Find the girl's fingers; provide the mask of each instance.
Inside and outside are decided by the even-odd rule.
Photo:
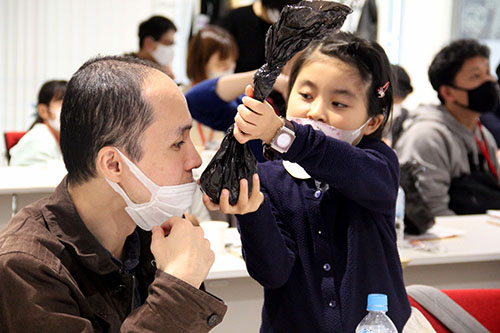
[[[236,205],[241,211],[245,211],[248,205],[248,198],[249,200],[248,191],[248,181],[245,179],[241,179],[240,182],[240,189],[239,194],[238,201]]]
[[[229,203],[229,190],[225,189],[223,189],[220,196],[219,203],[220,208],[221,212],[225,213],[226,214],[231,214],[233,210],[232,209],[231,205]]]
[[[219,210],[219,205],[216,204],[205,194],[204,193],[202,199],[204,204],[208,210],[213,211]]]
[[[270,107],[272,111],[272,107],[266,103],[261,102],[252,98],[246,96],[242,98],[242,103],[247,107],[249,111],[255,115],[257,115],[261,116],[269,112],[268,110]]]
[[[253,176],[252,181],[252,189],[250,199],[250,207],[249,207],[252,211],[258,209],[259,205],[260,206],[264,199],[262,192],[260,192],[260,179],[257,173],[256,172]]]
[[[250,97],[253,97],[254,95],[254,90],[252,86],[251,85],[247,85],[245,89],[245,94]]]
[[[256,119],[257,121],[256,114],[250,110],[244,105],[240,104],[237,108],[238,113],[237,114],[247,123],[255,126]]]
[[[241,144],[243,144],[250,140],[249,139],[249,138],[243,133],[241,131],[238,127],[236,123],[233,129],[233,135],[237,141]]]
[[[240,143],[245,143],[241,141],[247,141],[252,139],[252,136],[250,132],[250,131],[254,130],[249,126],[253,126],[247,123],[237,114],[235,117],[235,124],[234,128],[233,133],[237,139]]]

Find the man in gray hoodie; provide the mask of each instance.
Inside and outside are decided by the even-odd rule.
[[[429,68],[428,74],[431,84],[438,94],[441,105],[424,105],[415,110],[412,120],[407,122],[403,134],[395,147],[401,164],[410,161],[417,161],[425,170],[418,175],[418,188],[423,200],[433,216],[453,215],[457,213],[450,208],[450,197],[449,190],[453,180],[469,174],[474,170],[480,170],[490,174],[498,181],[498,162],[495,155],[497,148],[494,138],[489,131],[480,124],[479,119],[481,113],[493,110],[498,103],[498,88],[495,79],[490,73],[488,47],[473,40],[459,40],[453,42],[444,48],[436,55]],[[415,203],[407,201],[407,207]]]

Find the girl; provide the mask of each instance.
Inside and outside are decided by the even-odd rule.
[[[239,200],[235,206],[228,205],[228,192],[225,188],[221,193],[220,208],[223,212],[239,214],[238,225],[241,236],[244,256],[249,274],[265,288],[261,332],[353,332],[366,313],[366,302],[368,293],[383,293],[388,295],[390,317],[400,332],[409,317],[410,310],[397,249],[394,222],[395,202],[398,188],[399,168],[396,154],[379,138],[392,109],[391,69],[386,54],[378,44],[365,41],[346,33],[339,33],[322,41],[311,44],[295,63],[290,76],[287,115],[287,120],[277,117],[269,105],[251,98],[253,91],[250,86],[236,117],[234,135],[240,143],[259,138],[281,155],[282,159],[259,165],[259,175],[254,175],[252,190],[249,197],[247,180],[242,180]],[[205,196],[204,201],[209,209],[219,208]],[[262,184],[262,194],[259,185],[259,177]]]
[[[27,132],[14,147],[10,148],[10,160],[9,165],[16,166],[40,165],[54,162],[62,164],[63,160],[59,144],[60,120],[60,114],[63,98],[65,94],[67,82],[63,80],[52,80],[44,83],[40,89],[38,97],[37,110],[37,117]]]

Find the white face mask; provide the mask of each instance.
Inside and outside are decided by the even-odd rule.
[[[275,9],[271,8],[266,10],[267,16],[272,23],[274,23],[278,21],[280,17],[280,11],[279,9]]]
[[[163,66],[169,65],[172,63],[174,55],[174,45],[164,45],[160,43],[158,43],[157,47],[151,54],[157,63]]]
[[[48,117],[47,121],[51,128],[57,132],[60,132],[60,120],[61,108],[58,109],[53,111],[48,111],[51,113],[55,115],[56,116],[55,119],[50,119],[52,118]]]
[[[116,183],[112,182],[105,178],[109,184],[124,200],[127,204],[125,210],[135,223],[144,230],[149,231],[155,225],[159,226],[173,216],[181,217],[187,209],[191,206],[193,196],[197,186],[195,182],[180,185],[170,186],[161,186],[157,185],[152,181],[132,162],[121,152],[115,148],[122,157],[132,172],[137,178],[151,193],[151,198],[148,202],[139,204],[133,203],[123,189]]]
[[[343,130],[319,121],[314,120],[306,118],[300,118],[290,117],[289,120],[292,120],[299,124],[304,125],[312,125],[313,129],[318,130],[322,132],[326,135],[333,138],[346,142],[352,145],[355,140],[359,137],[363,129],[368,123],[371,119],[371,118],[366,121],[360,128],[353,130]]]
[[[234,74],[234,68],[231,68],[225,71],[209,71],[208,74],[208,78],[211,79],[215,78],[229,75]]]

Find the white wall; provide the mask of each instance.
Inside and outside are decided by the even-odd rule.
[[[414,91],[403,104],[410,109],[414,108],[421,103],[439,103],[437,96],[429,82],[427,72],[429,66],[435,54],[451,40],[454,0],[377,0],[379,15],[379,33],[378,38],[379,42],[386,50],[392,63],[400,64],[406,69],[412,81]]]
[[[0,140],[0,165],[4,165],[5,146],[3,140],[3,131],[8,130],[26,130],[33,120],[38,91],[44,81],[55,79],[68,79],[86,60],[99,54],[104,55],[122,54],[139,50],[137,32],[139,23],[153,15],[163,15],[172,19],[178,28],[176,36],[176,54],[173,65],[175,74],[181,82],[185,82],[185,58],[194,0],[4,0],[0,0],[0,132],[2,136]]]

